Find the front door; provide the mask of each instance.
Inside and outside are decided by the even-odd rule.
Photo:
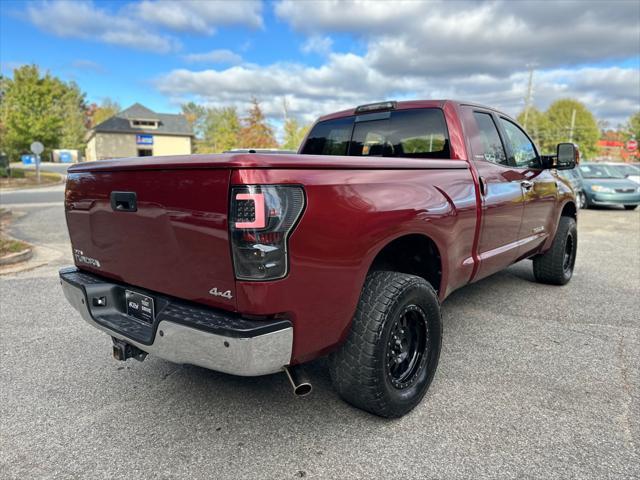
[[[557,185],[555,176],[548,170],[541,169],[540,158],[532,141],[520,127],[507,118],[499,117],[499,125],[502,130],[510,163],[515,166],[523,187],[524,201],[524,212],[519,236],[520,240],[519,257],[523,258],[528,256],[532,253],[548,238],[549,232],[554,231],[556,226],[551,223],[556,217],[554,213],[557,203]]]
[[[470,139],[473,161],[478,173],[481,189],[482,210],[481,229],[477,251],[480,263],[473,280],[485,277],[506,267],[515,261],[518,256],[519,237],[524,203],[523,189],[521,185],[522,177],[521,173],[509,163],[506,150],[496,124],[496,118],[492,113],[471,107],[463,107],[463,113],[467,134]]]

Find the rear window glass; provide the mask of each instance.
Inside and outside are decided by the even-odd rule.
[[[449,144],[445,120],[442,110],[433,108],[372,113],[321,122],[314,127],[302,151],[303,154],[362,156],[428,158],[449,158]]]
[[[313,155],[347,155],[350,140],[353,128],[354,117],[347,117],[318,123],[310,133],[304,146],[302,153]]]

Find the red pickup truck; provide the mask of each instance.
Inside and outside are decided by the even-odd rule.
[[[541,155],[525,131],[510,117],[484,106],[451,101],[405,101],[365,105],[319,118],[296,154],[241,153],[121,159],[80,164],[69,168],[64,207],[76,265],[59,272],[64,294],[87,322],[112,336],[114,357],[143,359],[148,353],[173,362],[192,364],[236,375],[254,376],[286,371],[296,393],[307,394],[311,388],[299,365],[327,354],[334,387],[347,402],[378,415],[397,418],[419,404],[435,373],[440,353],[442,332],[440,304],[452,291],[530,257],[537,281],[561,286],[571,279],[577,249],[576,202],[570,186],[555,174],[557,169],[574,168],[579,154],[573,144],[559,144],[556,155]]]

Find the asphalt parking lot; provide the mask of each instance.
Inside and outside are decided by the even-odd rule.
[[[323,360],[308,366],[315,390],[308,398],[293,398],[284,375],[255,378],[238,378],[190,366],[175,365],[149,356],[143,363],[113,361],[109,337],[84,323],[63,297],[57,279],[57,267],[71,262],[63,215],[56,191],[33,205],[16,203],[12,208],[26,213],[12,225],[12,234],[48,248],[48,265],[15,275],[0,276],[0,478],[426,478],[640,478],[640,211],[606,210],[581,211],[579,221],[579,249],[575,275],[569,286],[554,287],[535,284],[528,260],[455,293],[443,304],[444,338],[439,370],[424,402],[413,412],[400,420],[383,420],[348,406],[334,394]]]

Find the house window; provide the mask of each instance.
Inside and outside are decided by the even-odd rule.
[[[145,120],[132,120],[131,123],[132,127],[140,128],[155,129],[159,126],[157,121]]]
[[[138,157],[142,157],[151,156],[153,155],[153,153],[152,149],[140,148],[138,150]]]

